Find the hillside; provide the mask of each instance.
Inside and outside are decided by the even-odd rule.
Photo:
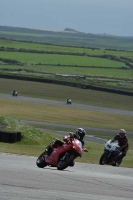
[[[79,32],[75,30],[67,28],[62,31],[53,31],[36,29],[24,28],[20,27],[0,26],[0,37],[3,38],[18,40],[25,41],[31,41],[35,42],[52,44],[61,45],[75,46],[84,47],[88,47],[106,49],[110,49],[129,50],[129,51],[133,50],[133,37],[124,37],[111,35],[103,34],[96,34]]]

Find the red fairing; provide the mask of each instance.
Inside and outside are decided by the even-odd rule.
[[[109,164],[116,160],[117,156],[115,157],[111,156],[107,161],[106,164]]]
[[[70,141],[72,142],[67,143],[63,142],[65,143],[61,146],[57,148],[56,147],[50,156],[47,156],[46,154],[45,159],[46,163],[49,165],[57,166],[57,165],[60,155],[66,152],[71,151],[75,152],[75,154],[76,156],[74,157],[81,156],[83,152],[83,149],[79,147],[75,141],[75,140]]]

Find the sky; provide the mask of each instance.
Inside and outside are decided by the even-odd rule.
[[[24,27],[29,28],[61,31],[67,28],[75,29],[75,30],[87,33],[102,34],[108,34],[120,36],[133,36],[133,0],[0,0],[0,25],[5,26]]]

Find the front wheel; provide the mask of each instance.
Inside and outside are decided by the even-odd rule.
[[[101,165],[105,165],[106,163],[106,157],[105,153],[103,153],[99,161],[100,166]]]
[[[47,155],[46,151],[45,153],[44,151],[38,158],[36,162],[36,164],[39,168],[43,168],[47,166],[47,165],[45,161],[45,155]]]
[[[57,169],[60,170],[62,170],[68,167],[71,162],[75,159],[75,155],[71,153],[68,153],[68,152],[63,156],[61,157],[57,165]]]

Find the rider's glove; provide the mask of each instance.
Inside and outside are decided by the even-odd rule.
[[[63,139],[64,142],[68,143],[69,142],[69,138],[66,136],[64,136]]]
[[[109,142],[112,143],[116,140],[113,139]]]
[[[70,135],[70,139],[74,139],[74,134],[70,132],[69,135]]]
[[[121,151],[123,149],[122,145],[119,149]]]

